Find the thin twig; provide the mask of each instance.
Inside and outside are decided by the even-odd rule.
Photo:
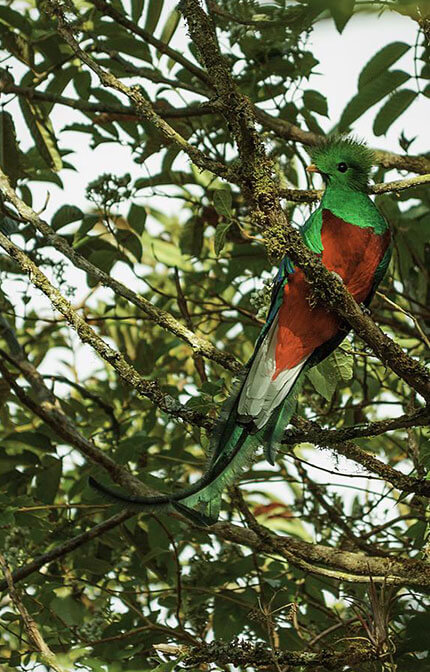
[[[10,595],[12,602],[22,618],[22,622],[25,630],[35,649],[40,655],[41,662],[56,672],[67,672],[65,667],[60,665],[55,655],[46,643],[36,623],[26,608],[21,598],[19,593],[14,584],[14,580],[4,555],[0,552],[0,565],[5,577],[5,583]]]

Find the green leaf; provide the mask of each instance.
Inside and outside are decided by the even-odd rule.
[[[394,42],[385,46],[372,57],[361,71],[358,82],[358,88],[361,89],[367,84],[378,78],[380,74],[385,72],[410,49],[410,45],[403,42]]]
[[[1,508],[0,511],[0,525],[1,527],[5,526],[12,525],[15,523],[14,509],[8,507],[6,508]]]
[[[4,24],[0,22],[0,41],[3,49],[8,51],[15,56],[15,57],[26,65],[32,68],[34,63],[34,52],[30,41]]]
[[[332,369],[327,376],[327,371],[321,372],[321,364],[312,368],[307,372],[307,376],[318,393],[328,401],[331,401],[333,395],[336,388],[337,381]]]
[[[58,172],[63,166],[62,159],[58,149],[57,144],[52,125],[48,117],[44,112],[42,107],[20,96],[20,105],[26,122],[40,155],[49,167]]]
[[[144,5],[144,0],[132,0],[132,9],[131,11],[132,19],[134,23],[138,23],[140,18],[141,17]]]
[[[53,217],[51,221],[51,225],[54,230],[57,231],[63,227],[73,222],[81,220],[84,218],[84,214],[81,209],[76,206],[72,205],[62,205],[56,212]]]
[[[3,439],[3,441],[21,447],[23,444],[46,451],[52,450],[53,446],[50,438],[41,432],[33,431],[18,431],[6,435]]]
[[[141,40],[138,40],[132,37],[111,37],[106,45],[111,50],[121,52],[151,63],[152,61],[150,51],[148,45]]]
[[[428,635],[430,624],[430,613],[427,609],[426,612],[412,617],[407,623],[405,637],[406,642],[403,646],[404,649],[415,653],[418,651],[428,651],[430,648],[430,643]],[[428,659],[427,658],[426,668],[428,664]],[[416,669],[414,664],[414,669]]]
[[[85,71],[77,72],[74,77],[73,82],[74,87],[77,93],[81,99],[86,100],[90,97],[91,91],[91,76],[89,72]]]
[[[213,623],[214,635],[217,640],[221,640],[228,641],[238,635],[239,635],[247,620],[248,615],[242,606],[232,604],[224,598],[224,594],[230,597],[228,591],[221,591],[215,596]]]
[[[0,165],[4,172],[9,176],[12,186],[16,185],[18,177],[22,176],[21,157],[16,138],[16,133],[13,118],[8,112],[2,110],[0,113]]]
[[[158,23],[164,4],[163,0],[149,0],[146,16],[145,27],[143,28],[152,34],[154,33]]]
[[[145,229],[146,218],[147,216],[146,209],[142,206],[137,205],[133,203],[131,206],[127,216],[127,220],[129,224],[138,235],[141,235]]]
[[[349,126],[373,105],[400,86],[410,78],[409,74],[405,72],[396,70],[398,71],[388,71],[383,73],[377,78],[373,80],[361,88],[357,94],[349,101],[342,114],[339,124],[339,130],[344,130]]]
[[[28,36],[30,36],[32,29],[32,25],[21,13],[17,12],[6,6],[2,6],[0,17],[0,21],[5,23],[19,30]]]
[[[60,482],[62,470],[62,461],[50,455],[46,455],[42,461],[42,465],[38,470],[36,476],[36,486],[35,493],[37,498],[45,504],[50,504],[54,501]]]
[[[201,217],[192,216],[185,224],[181,232],[180,239],[180,248],[183,254],[187,254],[192,256],[199,257],[202,249],[203,241],[204,223]]]
[[[166,662],[160,664],[154,668],[152,668],[151,672],[172,672],[178,664],[179,662],[185,658],[185,654],[183,654],[176,659],[172,661]]]
[[[373,130],[376,136],[385,134],[394,121],[410,106],[417,96],[417,92],[409,89],[401,89],[393,93],[379,111],[374,121]]]
[[[178,246],[166,241],[154,237],[150,235],[145,231],[141,236],[141,240],[143,247],[142,263],[153,263],[154,259],[170,267],[177,267],[185,271],[190,271],[192,268],[190,261],[185,260]]]
[[[218,214],[227,218],[231,218],[232,214],[232,195],[230,191],[225,189],[214,190],[213,203],[214,201],[214,206]]]
[[[214,247],[215,253],[218,257],[224,247],[226,239],[226,235],[228,230],[231,226],[233,222],[231,220],[227,221],[218,223],[216,228],[214,240]]]
[[[141,242],[134,232],[127,230],[120,229],[116,233],[116,238],[120,246],[124,247],[126,249],[135,257],[136,261],[140,262],[142,255],[142,246]]]
[[[65,70],[63,69],[59,71],[56,75],[50,82],[46,90],[53,94],[61,95],[67,86],[71,79],[73,79],[75,72],[75,67],[70,67]],[[50,114],[55,104],[54,102],[50,103],[44,103],[44,112],[46,116]]]
[[[313,90],[309,90],[304,92],[303,97],[303,102],[306,108],[324,116],[328,116],[327,100],[322,94],[317,91]]]
[[[335,350],[327,359],[326,362],[333,368],[338,379],[345,381],[351,380],[353,376],[353,371],[354,359],[351,351],[351,347],[347,341],[344,341],[342,345]],[[349,350],[349,352],[345,352],[345,350]]]
[[[161,41],[167,45],[169,44],[176,30],[180,20],[181,16],[179,12],[175,8],[170,14],[167,19],[163,29],[160,37]],[[158,57],[160,57],[160,53],[158,50],[157,53]]]
[[[330,8],[330,12],[332,16],[335,23],[337,30],[341,34],[347,23],[353,14],[355,2],[355,0],[330,0],[329,4]]]
[[[85,610],[83,604],[79,602],[71,596],[68,596],[63,598],[59,597],[55,597],[50,603],[50,609],[63,621],[70,626],[80,625],[83,621]]]

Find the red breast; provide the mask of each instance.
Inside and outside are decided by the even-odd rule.
[[[390,239],[389,230],[382,235],[375,234],[371,228],[364,228],[348,223],[337,217],[327,210],[323,210],[323,220],[321,236],[323,247],[322,260],[326,267],[341,276],[347,288],[358,303],[363,302],[371,291],[375,272],[387,249]],[[334,336],[339,328],[339,318],[323,306],[311,307],[309,301],[310,294],[309,285],[301,269],[296,269],[294,273],[290,274],[284,290],[284,298],[279,314],[279,325],[276,352],[276,369],[273,378],[285,369],[294,367],[310,355],[315,349]]]

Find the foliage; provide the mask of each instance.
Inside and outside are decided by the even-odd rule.
[[[174,319],[242,363],[250,356],[262,322],[261,306],[267,301],[267,280],[274,272],[242,188],[192,164],[175,144],[111,88],[105,88],[58,34],[47,0],[5,3],[0,9],[2,54],[4,105],[0,114],[0,163],[25,203],[39,202],[40,182],[62,186],[62,204],[49,220],[52,228],[90,263],[126,283],[157,310],[167,311]],[[181,668],[187,647],[237,638],[263,644],[271,652],[341,653],[361,642],[371,647],[375,661],[343,664],[341,670],[427,670],[430,618],[420,586],[405,581],[391,590],[369,582],[366,569],[355,582],[325,569],[323,558],[308,560],[315,572],[267,547],[230,538],[226,532],[196,529],[171,515],[134,516],[56,558],[17,583],[26,607],[61,665],[97,672]],[[170,492],[194,481],[204,468],[208,436],[199,425],[176,420],[124,381],[109,364],[83,349],[63,319],[31,286],[32,279],[5,253],[0,255],[1,359],[36,403],[48,402],[29,388],[27,368],[19,372],[8,357],[20,358],[15,337],[32,365],[42,372],[61,409],[79,432],[119,465],[126,465],[149,489]],[[244,504],[235,490],[224,495],[223,519],[234,529],[247,527],[254,516],[267,533],[313,545],[374,558],[426,559],[426,497],[399,489],[345,460],[336,465],[316,442],[287,446],[274,471],[262,459],[242,476]],[[81,48],[120,81],[135,85],[179,135],[211,158],[234,168],[239,162],[228,121],[217,110],[215,93],[204,76],[202,55],[188,37],[185,49],[174,48],[176,31],[185,31],[179,10],[166,0],[113,0],[106,4],[129,19],[124,24],[97,8],[97,2],[76,0],[64,4]],[[115,513],[87,487],[88,476],[107,479],[101,464],[83,459],[77,448],[18,398],[5,378],[0,378],[0,545],[12,571],[80,535]],[[96,333],[120,352],[144,380],[157,382],[161,391],[189,410],[213,420],[233,381],[231,368],[193,351],[186,342],[89,274],[71,275],[71,265],[33,225],[2,199],[1,232],[12,238],[48,276]],[[333,21],[340,32],[361,3],[307,0],[292,4],[283,0],[219,0],[209,3],[225,57],[242,92],[263,111],[306,132],[320,135],[331,104],[307,82],[319,66],[308,41],[317,20]],[[425,185],[376,198],[393,229],[395,252],[390,271],[372,307],[374,319],[417,360],[427,363],[430,332],[429,191]],[[334,354],[308,375],[299,401],[298,419],[336,430],[419,410],[424,400],[373,355],[354,333]],[[424,25],[417,23],[417,45],[392,42],[363,66],[356,93],[336,122],[345,131],[371,107],[376,137],[385,133],[396,119],[430,89],[429,49]],[[423,480],[429,464],[429,438],[424,427],[401,428],[355,441],[365,452],[401,472]],[[135,163],[135,173],[118,174],[114,158],[87,187],[88,206],[85,212],[71,201],[68,181],[74,158],[70,130],[96,147],[105,142],[127,150]],[[3,602],[0,662],[6,669],[33,669],[39,659],[5,590]],[[258,120],[282,187],[297,187],[302,174],[303,144]],[[405,2],[373,3],[381,11],[397,10],[421,21],[428,9]],[[291,200],[285,205],[291,221],[301,221],[309,210]],[[16,138],[17,119],[27,126],[32,144]],[[406,154],[416,132],[408,128],[399,140]],[[389,166],[380,163],[373,179],[383,183]],[[64,116],[62,129],[50,120],[58,108]],[[157,645],[174,644],[173,653],[160,654]]]

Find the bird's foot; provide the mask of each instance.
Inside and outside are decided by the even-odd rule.
[[[331,271],[331,274],[337,278],[343,285],[344,283],[343,278],[336,272],[335,271]]]
[[[371,314],[371,310],[363,303],[361,303],[360,306],[360,308],[365,315],[370,316]]]

